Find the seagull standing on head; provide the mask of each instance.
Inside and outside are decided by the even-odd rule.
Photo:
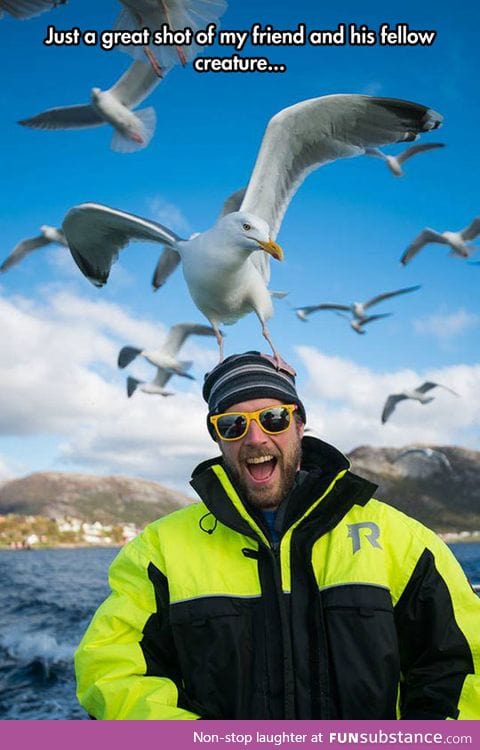
[[[275,241],[285,212],[294,194],[308,174],[321,165],[339,158],[363,154],[368,146],[413,140],[421,133],[439,127],[442,116],[424,106],[400,100],[354,95],[332,95],[300,102],[279,112],[269,122],[258,153],[255,165],[238,210],[222,216],[212,228],[187,240],[183,240],[164,226],[118,210],[91,203],[75,207],[68,212],[63,225],[72,255],[85,276],[99,287],[105,283],[118,252],[133,239],[156,241],[166,246],[163,282],[181,260],[185,279],[193,300],[215,330],[223,359],[223,341],[219,327],[220,323],[231,324],[248,313],[255,312],[261,324],[263,334],[280,366],[281,359],[272,342],[266,323],[273,313],[271,295],[268,289],[270,274],[269,256],[281,261],[284,253]]]

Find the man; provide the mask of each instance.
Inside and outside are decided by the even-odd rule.
[[[76,653],[79,700],[91,715],[104,719],[416,719],[480,719],[480,603],[452,554],[433,532],[389,506],[371,498],[375,486],[350,472],[347,459],[333,447],[313,437],[304,437],[305,409],[297,393],[293,370],[277,368],[270,358],[255,351],[229,357],[206,376],[203,393],[209,407],[207,426],[222,455],[199,465],[190,482],[202,500],[153,523],[121,551],[109,570],[112,593],[97,611]]]

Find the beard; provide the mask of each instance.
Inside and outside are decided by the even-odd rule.
[[[273,509],[279,506],[283,499],[288,495],[294,484],[297,471],[300,467],[302,453],[301,448],[301,440],[299,439],[290,445],[288,450],[283,452],[273,451],[246,450],[240,457],[240,464],[231,462],[224,454],[224,461],[231,474],[243,500],[255,507],[264,510]],[[277,463],[276,468],[277,475],[276,480],[272,485],[253,487],[244,479],[245,465],[245,459],[260,456],[265,454],[273,455]]]

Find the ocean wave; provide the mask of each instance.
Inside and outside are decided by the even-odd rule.
[[[72,662],[76,644],[58,642],[55,636],[48,632],[21,632],[17,630],[8,632],[0,638],[0,645],[7,653],[9,657],[16,660],[18,666],[27,666],[40,665],[47,676],[51,669],[57,666],[63,666]]]

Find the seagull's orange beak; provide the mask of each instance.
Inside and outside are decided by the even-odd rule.
[[[283,250],[277,243],[270,239],[268,242],[257,240],[257,241],[265,251],[269,254],[275,259],[281,261],[283,260],[284,256]]]

